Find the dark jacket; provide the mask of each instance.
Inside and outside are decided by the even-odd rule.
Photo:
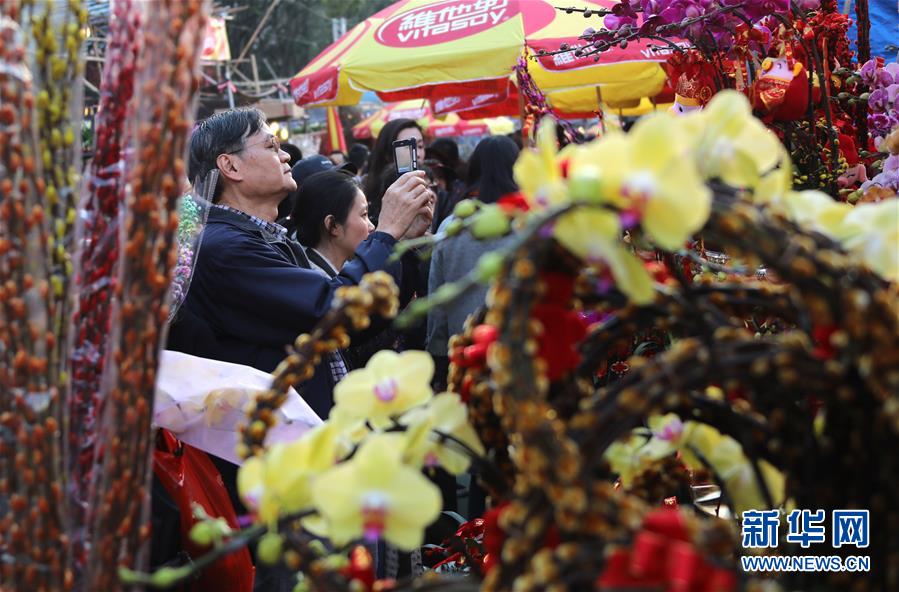
[[[329,309],[335,290],[341,286],[356,284],[366,272],[386,270],[399,284],[402,276],[400,263],[386,265],[396,240],[385,233],[376,232],[360,245],[355,258],[346,264],[338,277],[328,278],[310,267],[302,247],[293,241],[274,236],[240,215],[212,207],[205,229],[188,293],[170,329],[168,344],[169,349],[208,358],[248,365],[270,373],[285,356],[285,347],[293,342],[299,334],[310,331]],[[299,387],[300,394],[321,417],[326,418],[332,405],[332,382],[326,361],[317,367],[313,378]],[[197,326],[206,324],[208,337],[198,338]]]

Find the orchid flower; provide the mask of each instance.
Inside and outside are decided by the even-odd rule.
[[[262,521],[271,523],[281,515],[311,508],[312,504],[311,484],[320,474],[333,466],[338,461],[336,431],[334,424],[326,423],[312,429],[295,442],[275,444],[268,449],[264,456],[250,458],[239,469],[237,482],[239,494],[247,507],[256,512]]]
[[[389,426],[392,420],[415,406],[425,403],[433,394],[429,384],[434,372],[434,362],[425,351],[408,351],[398,354],[392,351],[384,350],[375,354],[364,368],[353,370],[337,384],[334,390],[335,404],[346,417],[366,418],[373,427],[383,428]]]
[[[434,397],[427,406],[419,407],[408,412],[400,419],[400,423],[407,426],[407,439],[408,445],[405,455],[414,466],[440,466],[449,472],[457,475],[466,471],[470,463],[470,457],[450,443],[441,443],[435,431],[450,435],[459,440],[481,456],[485,450],[472,426],[468,422],[468,410],[458,394],[446,392]]]
[[[372,542],[381,538],[403,550],[410,551],[421,545],[425,528],[439,516],[442,504],[440,490],[417,470],[402,463],[402,449],[397,446],[392,434],[375,434],[366,440],[353,458],[320,476],[312,486],[312,495],[316,509],[320,512],[327,529],[327,535],[334,544],[339,546],[360,538]]]

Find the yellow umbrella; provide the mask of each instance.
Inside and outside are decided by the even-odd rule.
[[[450,113],[441,119],[431,117],[427,124],[426,133],[433,138],[463,136],[504,135],[514,132],[514,122],[507,117],[497,117],[481,119],[463,120],[455,113]]]
[[[564,42],[572,42],[590,22],[579,13],[568,14],[555,9],[551,0],[402,0],[360,23],[306,66],[291,82],[291,91],[297,103],[305,105],[349,105],[357,103],[365,90],[377,91],[382,99],[427,98],[500,92],[507,88],[512,69],[520,56],[558,48]],[[602,54],[596,63],[592,57],[578,57],[572,52],[542,57],[530,62],[531,75],[542,90],[551,93],[581,88],[580,103],[573,111],[589,111],[597,107],[596,86],[606,102],[626,101],[656,94],[664,84],[665,74],[659,63],[665,60],[665,52],[653,49],[650,43],[634,41],[625,49],[616,48]],[[598,9],[610,8],[616,0],[583,0],[580,4]]]
[[[352,127],[353,136],[357,139],[375,138],[388,121],[403,118],[416,120],[429,136],[436,138],[443,137],[493,135],[502,135],[514,132],[514,122],[506,117],[498,117],[482,119],[464,120],[454,113],[450,113],[438,119],[433,115],[430,105],[421,100],[408,100],[387,106]]]
[[[418,121],[425,128],[427,124],[427,120],[431,115],[430,109],[419,100],[408,100],[385,106],[367,118],[354,125],[352,129],[353,137],[359,139],[375,138],[386,123],[391,120],[404,118]]]

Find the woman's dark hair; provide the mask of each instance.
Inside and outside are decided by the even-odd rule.
[[[483,139],[476,147],[469,160],[468,181],[469,193],[477,191],[477,199],[484,203],[493,203],[506,194],[517,191],[518,187],[513,178],[513,168],[520,151],[514,141],[505,136],[495,136]]]
[[[411,128],[415,128],[421,131],[421,127],[412,119],[396,119],[386,123],[380,132],[376,143],[369,157],[367,173],[363,185],[364,192],[369,201],[371,214],[376,218],[380,208],[381,200],[386,189],[393,182],[392,178],[385,186],[385,182],[390,175],[394,160],[394,154],[392,145],[401,131]]]
[[[290,218],[289,225],[296,233],[296,239],[305,246],[314,247],[319,244],[328,231],[325,225],[325,218],[332,215],[336,223],[345,224],[354,204],[360,186],[353,176],[338,170],[330,170],[311,175],[301,184]]]
[[[209,172],[217,167],[216,160],[219,155],[236,152],[242,149],[246,138],[255,134],[266,124],[266,117],[259,109],[249,108],[227,111],[213,115],[199,122],[191,134],[189,142],[188,176],[191,183],[204,180]],[[219,177],[213,196],[213,202],[219,198],[223,189],[223,180]]]

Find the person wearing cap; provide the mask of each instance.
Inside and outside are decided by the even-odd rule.
[[[304,180],[317,173],[337,169],[353,175],[357,174],[358,170],[354,164],[348,162],[338,166],[325,156],[320,154],[316,154],[300,160],[292,166],[291,174],[297,185],[297,189],[288,193],[278,206],[278,223],[289,227],[289,222],[299,190]]]

